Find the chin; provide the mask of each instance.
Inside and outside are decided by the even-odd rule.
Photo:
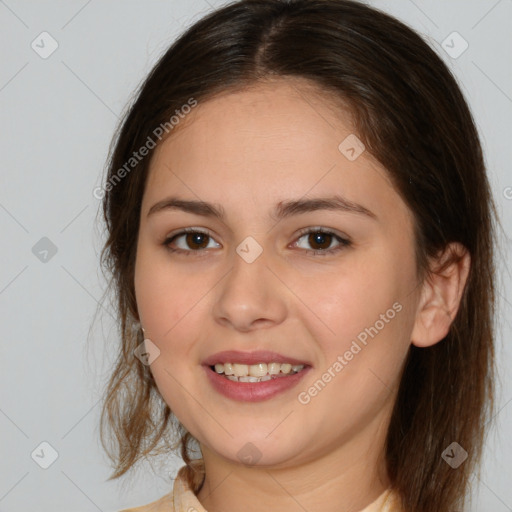
[[[247,435],[241,436],[229,441],[229,446],[219,446],[211,445],[216,453],[232,462],[247,466],[262,467],[283,467],[296,464],[296,459],[300,454],[297,441],[292,438],[288,438],[289,446],[284,446],[280,440],[267,438],[267,432],[249,438]]]

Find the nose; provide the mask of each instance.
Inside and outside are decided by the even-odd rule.
[[[259,328],[266,328],[277,325],[283,322],[287,314],[290,297],[281,281],[275,276],[280,274],[268,255],[265,249],[254,261],[250,262],[235,252],[231,269],[218,286],[213,312],[216,321],[222,325],[242,332],[246,332]]]

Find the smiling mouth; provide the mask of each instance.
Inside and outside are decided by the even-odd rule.
[[[271,363],[260,363],[251,365],[234,363],[220,363],[210,366],[211,370],[229,380],[237,382],[244,382],[251,383],[262,382],[274,379],[281,378],[293,375],[303,370],[306,365],[293,365],[289,363],[280,363],[275,362]]]

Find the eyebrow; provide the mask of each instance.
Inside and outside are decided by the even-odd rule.
[[[335,196],[305,199],[282,201],[277,204],[270,217],[276,220],[280,220],[295,215],[322,210],[339,211],[360,214],[368,217],[377,220],[377,216],[372,211],[357,203],[350,201],[339,195],[333,195]],[[189,213],[206,217],[215,217],[225,222],[226,217],[224,209],[221,205],[202,201],[181,199],[176,197],[169,197],[154,204],[149,210],[147,215],[148,217],[158,212],[173,210],[180,210]]]

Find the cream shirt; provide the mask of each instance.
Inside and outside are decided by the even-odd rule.
[[[159,499],[143,506],[121,510],[120,512],[207,512],[186,482],[183,476],[184,465],[179,471],[174,483],[173,491],[165,495]],[[392,491],[388,490],[383,493],[373,502],[360,512],[400,512],[400,510],[396,496]]]

